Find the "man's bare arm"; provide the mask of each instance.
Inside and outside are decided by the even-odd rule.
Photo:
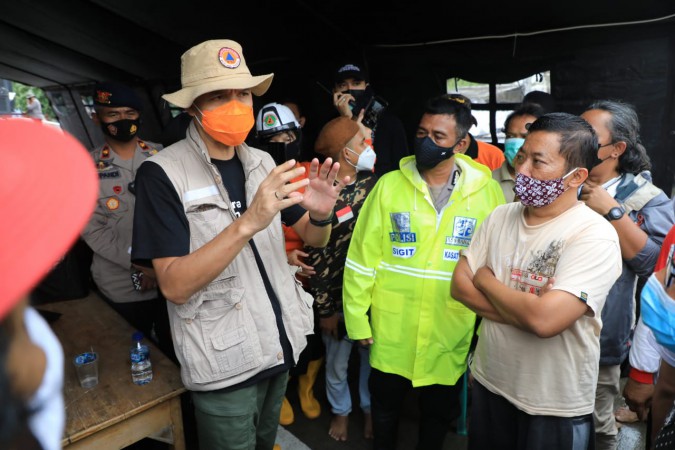
[[[507,323],[498,311],[490,302],[481,291],[475,288],[473,281],[474,275],[465,256],[461,256],[459,261],[455,267],[451,285],[451,297],[460,302],[480,316],[493,321],[501,323]]]
[[[474,286],[481,291],[495,308],[507,322],[519,328],[532,333],[542,338],[546,338],[556,336],[568,328],[581,317],[587,313],[589,308],[582,300],[565,291],[552,289],[540,296],[512,289],[502,283],[497,279],[489,268],[483,267],[478,269],[473,279]]]

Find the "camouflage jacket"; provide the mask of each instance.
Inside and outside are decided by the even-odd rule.
[[[333,219],[331,235],[328,244],[323,248],[307,247],[307,264],[314,267],[316,274],[309,279],[311,291],[315,299],[315,303],[320,317],[328,317],[336,313],[342,313],[342,288],[344,267],[351,238],[359,213],[368,194],[375,185],[377,178],[373,173],[361,171],[357,173],[356,181],[342,189],[336,203],[334,210],[335,214]]]

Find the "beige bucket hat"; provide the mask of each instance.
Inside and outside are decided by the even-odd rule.
[[[273,74],[257,76],[252,76],[246,64],[240,44],[232,40],[209,40],[195,46],[184,53],[181,58],[181,79],[182,89],[174,93],[166,94],[162,96],[167,101],[181,108],[187,108],[191,106],[195,98],[205,93],[227,89],[251,89],[253,93],[258,96],[263,95],[271,85]]]

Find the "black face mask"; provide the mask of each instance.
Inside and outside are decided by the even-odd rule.
[[[140,118],[136,119],[123,119],[108,123],[100,122],[101,128],[104,134],[118,141],[127,142],[133,139],[137,134],[140,123]]]
[[[597,156],[597,152],[595,158],[595,159],[591,166],[591,170],[595,167],[599,165],[607,160],[611,158],[611,155],[603,159],[601,159]]]
[[[423,138],[415,138],[414,147],[414,151],[417,167],[420,172],[433,168],[445,160],[453,156],[455,147],[459,144],[459,140],[456,144],[449,148],[441,147],[434,143],[432,139],[428,136]]]
[[[276,142],[268,142],[259,145],[261,150],[264,150],[272,156],[276,164],[279,165],[291,159],[298,159],[301,149],[300,140],[298,139],[290,143]]]

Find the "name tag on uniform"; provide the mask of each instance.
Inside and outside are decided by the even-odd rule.
[[[459,250],[448,249],[444,249],[443,252],[443,259],[446,261],[451,261],[455,262],[459,261],[459,258],[460,254]]]
[[[336,216],[338,220],[339,223],[342,223],[353,218],[354,216],[353,211],[350,206],[346,206],[336,212]]]
[[[416,247],[392,247],[392,255],[395,257],[407,259],[413,257],[416,251]]]
[[[98,172],[99,178],[100,179],[117,178],[121,177],[119,169],[114,171],[108,172]]]

